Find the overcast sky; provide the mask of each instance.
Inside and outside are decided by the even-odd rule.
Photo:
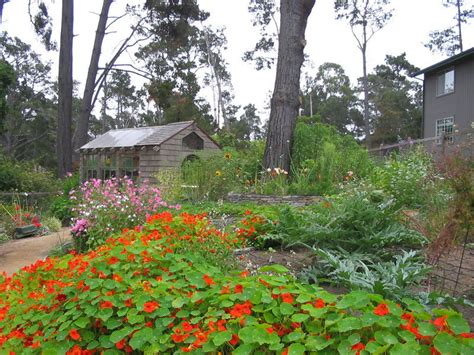
[[[413,64],[422,68],[426,67],[445,58],[441,55],[432,53],[422,45],[428,38],[429,31],[445,28],[454,23],[453,17],[455,13],[453,8],[442,7],[442,0],[392,0],[391,6],[394,10],[394,15],[390,22],[369,41],[368,54],[368,70],[383,62],[386,54],[398,55],[406,51],[408,60]],[[251,26],[251,18],[247,11],[248,0],[198,0],[199,4],[211,14],[208,23],[220,26],[225,26],[228,43],[226,58],[230,65],[236,104],[245,105],[252,102],[262,109],[274,85],[274,69],[256,72],[251,63],[244,63],[241,59],[243,52],[252,48],[258,36],[258,31]],[[315,73],[319,65],[325,62],[334,62],[342,65],[354,84],[362,72],[361,55],[347,23],[342,20],[336,20],[333,8],[334,0],[316,0],[316,4],[309,19],[306,33],[307,45],[305,52],[311,58],[303,72]],[[80,82],[85,82],[96,27],[102,1],[96,0],[75,0],[74,79]],[[4,21],[0,28],[30,44],[39,52],[45,52],[33,32],[28,16],[27,7],[28,0],[13,0],[5,6],[3,17]],[[105,63],[128,32],[130,23],[122,19],[112,30],[115,31],[106,37],[101,63]],[[464,50],[474,46],[474,23],[463,26]],[[59,17],[61,0],[49,0],[54,4],[50,5],[55,23],[54,37],[58,39],[60,24]],[[111,5],[111,15],[123,14],[126,3],[144,3],[137,0],[128,1],[117,0]],[[133,50],[121,57],[120,63],[133,61]],[[57,62],[58,52],[44,53],[44,57]],[[466,5],[473,6],[474,0],[465,0]],[[210,97],[209,93],[203,93],[206,97]],[[262,112],[265,120],[267,114]]]

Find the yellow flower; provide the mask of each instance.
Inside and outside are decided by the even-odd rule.
[[[218,177],[222,175],[221,171],[217,170],[215,173],[215,177],[216,176]]]
[[[233,156],[229,153],[225,153],[224,156],[225,159],[230,160],[232,157]]]

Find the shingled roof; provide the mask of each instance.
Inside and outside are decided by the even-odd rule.
[[[97,137],[80,148],[80,150],[92,149],[115,148],[155,145],[159,145],[171,138],[194,123],[194,121],[183,121],[160,126],[133,128],[111,130]]]

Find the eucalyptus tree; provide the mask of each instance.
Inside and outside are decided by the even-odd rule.
[[[352,34],[357,42],[357,46],[361,52],[362,58],[363,75],[362,80],[364,97],[363,106],[363,114],[365,129],[365,138],[368,146],[370,146],[371,124],[369,102],[368,71],[367,73],[367,55],[368,43],[378,31],[380,31],[391,18],[393,13],[393,9],[386,9],[391,0],[336,0],[335,4],[336,18],[347,20],[350,26]]]
[[[300,81],[301,67],[304,61],[304,49],[306,44],[305,33],[308,18],[315,4],[315,0],[280,0],[280,19],[278,43],[278,54],[275,84],[270,106],[270,115],[263,161],[264,168],[274,168],[279,167],[290,172],[290,156],[293,134],[300,105]]]
[[[455,7],[455,17],[454,15],[455,24],[445,29],[433,31],[429,33],[430,40],[424,45],[432,51],[436,51],[447,54],[451,56],[457,53],[463,51],[463,44],[462,25],[468,23],[470,19],[474,18],[474,4],[470,8],[466,5],[464,0],[443,0],[443,6],[448,8],[451,7]]]

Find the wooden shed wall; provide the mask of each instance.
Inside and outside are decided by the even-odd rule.
[[[153,182],[155,180],[153,175],[163,168],[176,168],[180,167],[186,157],[190,155],[199,153],[200,154],[213,154],[221,149],[205,134],[198,128],[193,125],[187,128],[170,139],[161,145],[159,151],[152,150],[153,147],[148,147],[144,150],[140,152],[140,179]],[[199,137],[203,139],[204,145],[204,150],[194,150],[183,146],[182,139],[192,132],[196,133]]]

